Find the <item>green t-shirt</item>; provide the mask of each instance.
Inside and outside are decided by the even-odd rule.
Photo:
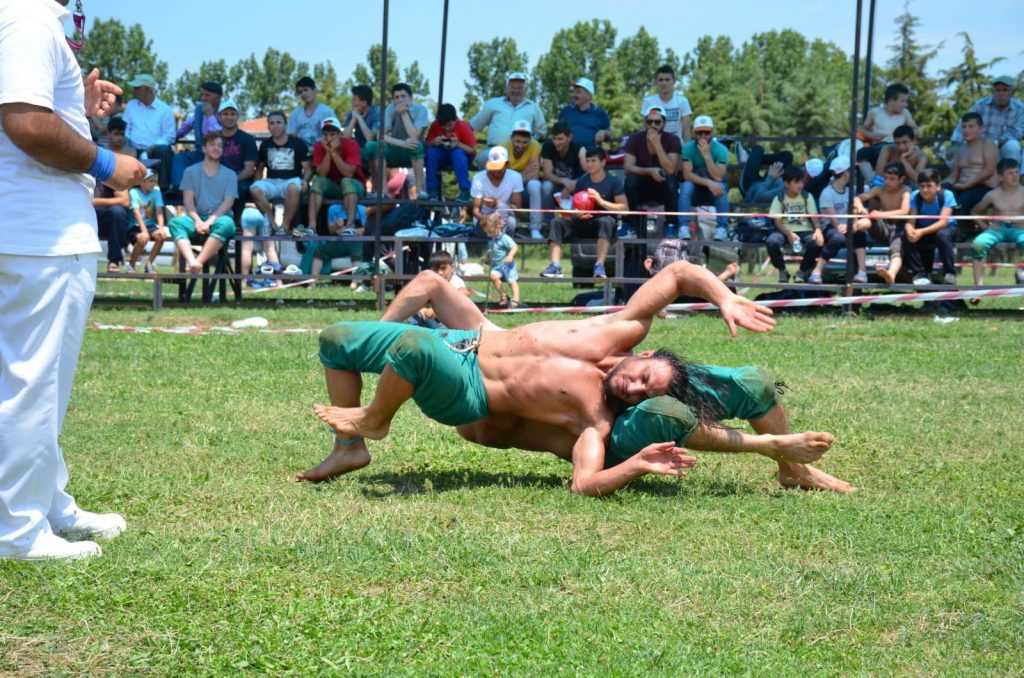
[[[701,176],[707,176],[707,169],[704,157],[698,149],[696,140],[690,140],[684,147],[682,153],[683,160],[690,162],[693,166],[694,171]],[[727,164],[728,160],[728,150],[726,146],[713,138],[710,143],[710,148],[712,160],[717,164]]]
[[[810,219],[797,215],[818,214],[817,207],[813,196],[808,193],[802,193],[795,197],[790,197],[784,190],[781,195],[774,197],[769,210],[770,215],[789,215],[782,218],[786,227],[795,232],[813,230],[814,226]]]

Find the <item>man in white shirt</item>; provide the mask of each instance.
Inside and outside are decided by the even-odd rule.
[[[117,514],[96,514],[81,510],[65,489],[69,475],[58,443],[95,285],[99,245],[91,199],[96,179],[120,191],[140,182],[147,170],[136,158],[97,147],[91,140],[86,116],[107,114],[120,88],[99,79],[96,69],[84,79],[64,34],[63,21],[70,13],[55,0],[0,0],[0,204],[4,205],[0,225],[0,452],[0,557],[31,560],[82,558],[101,553],[94,541],[69,541],[65,539],[113,538],[125,528],[125,520]],[[38,209],[44,198],[48,209]]]
[[[127,137],[131,144],[141,152],[145,152],[149,158],[161,161],[156,171],[158,172],[160,189],[166,191],[169,187],[173,154],[171,146],[176,138],[176,130],[173,112],[169,106],[155,95],[156,82],[152,75],[138,74],[129,84],[133,89],[133,98],[126,106],[123,117],[127,125]]]
[[[296,82],[296,93],[300,100],[300,104],[295,108],[288,120],[287,133],[302,139],[310,149],[320,139],[321,124],[324,120],[335,116],[334,111],[325,104],[317,101],[317,90],[314,79],[305,75]]]
[[[509,208],[522,209],[523,180],[520,173],[508,168],[508,150],[502,146],[496,146],[489,149],[484,171],[479,172],[472,181],[470,192],[473,202],[473,214],[478,223],[474,236],[488,237],[479,224],[483,222],[483,217],[494,212],[502,213],[505,223],[504,232],[510,235],[514,234],[516,223],[515,214]]]
[[[659,107],[665,111],[665,126],[663,131],[678,136],[683,144],[691,138],[691,120],[692,110],[688,99],[676,91],[676,78],[673,68],[668,65],[663,65],[655,72],[655,84],[657,92],[644,98],[640,109],[643,116],[653,107]]]
[[[476,167],[483,167],[486,161],[489,148],[504,144],[510,141],[514,125],[518,120],[525,120],[530,123],[533,137],[538,140],[546,135],[547,128],[543,113],[537,104],[525,97],[526,87],[526,74],[521,72],[513,72],[508,75],[506,82],[506,95],[487,100],[476,115],[469,122],[474,131],[481,131],[487,128],[487,148],[479,153],[475,160]]]

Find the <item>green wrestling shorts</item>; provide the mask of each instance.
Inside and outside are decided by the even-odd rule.
[[[777,386],[761,369],[751,366],[734,368],[706,365],[687,365],[691,386],[716,420],[735,419],[756,419],[768,413],[777,403]],[[691,407],[670,396],[660,396],[643,401],[628,409],[616,419],[606,450],[605,468],[621,463],[652,443],[673,441],[683,447],[698,425],[699,419]]]
[[[380,374],[389,364],[396,373],[414,386],[413,399],[425,415],[443,424],[455,426],[478,420],[488,416],[488,403],[476,352],[479,332],[475,330],[432,330],[401,323],[375,321],[365,322],[338,322],[320,332],[320,359],[325,368],[357,372],[370,372]]]

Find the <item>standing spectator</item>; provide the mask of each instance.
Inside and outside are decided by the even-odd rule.
[[[321,122],[321,139],[314,145],[312,153],[312,166],[315,173],[310,186],[308,221],[309,228],[316,230],[320,209],[324,199],[342,200],[345,207],[348,221],[346,228],[353,228],[357,214],[356,206],[365,194],[365,182],[358,143],[354,139],[342,137],[340,122],[332,116]]]
[[[239,111],[233,100],[228,99],[223,101],[220,108],[219,117],[222,128],[221,133],[224,142],[220,163],[235,173],[238,180],[236,213],[240,213],[242,207],[249,196],[249,189],[255,176],[256,166],[259,156],[255,138],[238,127]]]
[[[790,278],[786,268],[782,248],[787,245],[791,245],[794,253],[802,253],[805,243],[813,237],[813,233],[820,231],[815,200],[804,188],[804,171],[800,168],[791,166],[784,170],[783,177],[784,192],[774,199],[769,210],[777,230],[769,235],[766,240],[766,246],[772,265],[779,271],[779,283],[788,283]],[[803,277],[810,273],[811,266],[804,267],[802,262],[800,272]]]
[[[876,273],[889,285],[893,284],[902,267],[904,220],[898,218],[909,214],[910,196],[904,181],[904,169],[902,163],[892,163],[885,168],[883,184],[855,197],[853,203],[853,213],[865,216],[855,222],[855,230],[867,230],[874,241],[889,245],[889,267],[876,266]]]
[[[848,156],[838,156],[831,162],[830,169],[834,178],[822,192],[820,198],[820,229],[816,229],[807,245],[801,266],[803,270],[814,267],[806,282],[813,283],[821,283],[824,266],[846,246],[846,233],[850,227],[849,220],[845,218],[836,218],[836,214],[849,214],[849,201],[848,186],[851,174]],[[858,271],[854,276],[852,282],[859,283],[867,283],[866,263],[867,225],[854,226],[854,248]]]
[[[220,163],[225,141],[219,133],[211,132],[203,140],[204,160],[186,169],[181,184],[185,214],[172,218],[168,228],[180,255],[186,260],[188,272],[198,273],[236,233],[235,223],[229,214],[237,197],[238,181],[236,173]],[[207,237],[198,257],[192,252],[191,239],[198,235]]]
[[[746,201],[753,203],[769,203],[783,191],[782,175],[785,169],[793,164],[793,155],[788,151],[783,151],[767,155],[761,145],[754,145],[746,155],[739,183],[739,188]],[[745,152],[737,141],[737,159]],[[762,176],[761,169],[765,165],[769,166],[767,170]]]
[[[297,80],[295,88],[300,104],[294,109],[288,122],[287,131],[289,135],[296,136],[310,147],[318,140],[322,121],[336,114],[325,104],[316,101],[317,91],[314,80],[307,75]]]
[[[343,122],[343,135],[355,139],[361,149],[365,147],[367,142],[376,139],[380,124],[379,117],[379,108],[372,106],[373,100],[373,90],[367,85],[356,85],[350,89],[351,99],[351,109],[346,115]]]
[[[678,206],[679,180],[677,174],[681,147],[679,137],[664,132],[665,111],[657,105],[648,110],[645,116],[645,131],[636,133],[629,137],[625,146],[624,171],[626,175],[625,190],[629,205],[636,211],[647,202],[660,201],[665,212],[674,212]],[[641,217],[635,215],[632,219],[636,233],[641,233]],[[666,217],[666,230],[674,230],[675,218]]]
[[[729,211],[728,187],[725,181],[728,158],[728,148],[713,137],[714,125],[711,116],[701,115],[696,118],[693,128],[694,138],[686,144],[681,153],[683,182],[679,194],[679,212],[692,212],[694,203],[698,201],[702,204],[712,203],[718,213],[716,230],[714,236],[715,240],[725,240],[727,236],[727,218],[721,215]],[[682,238],[688,238],[691,230],[695,236],[699,234],[696,217],[682,217],[681,221],[689,221],[689,229],[683,229]]]
[[[930,285],[936,249],[938,250],[943,270],[943,283],[956,286],[956,272],[953,239],[949,225],[957,201],[952,192],[941,187],[938,173],[934,170],[927,170],[919,174],[918,187],[910,196],[911,215],[928,215],[936,218],[908,221],[904,228],[903,241],[903,256],[908,272],[915,286]]]
[[[595,93],[595,86],[590,78],[582,77],[575,81],[573,88],[573,103],[562,108],[557,119],[568,124],[575,140],[584,147],[601,144],[611,138],[610,121],[608,113],[601,107],[593,103],[593,97]]]
[[[997,145],[1001,158],[1009,158],[1021,162],[1022,158],[1021,140],[1024,136],[1024,101],[1012,96],[1016,85],[1016,79],[1011,76],[999,76],[992,80],[992,92],[990,96],[981,99],[972,105],[969,112],[978,113],[981,117],[984,136]],[[954,129],[953,140],[958,143],[964,142],[961,126]]]
[[[126,122],[121,118],[111,117],[107,125],[107,134],[105,147],[116,153],[127,155],[131,157],[137,157],[137,150],[127,141],[126,134]]]
[[[138,74],[129,84],[133,89],[133,98],[126,106],[123,117],[127,125],[126,135],[129,141],[138,151],[146,153],[149,157],[160,161],[158,169],[161,187],[165,190],[169,186],[173,153],[171,146],[176,139],[174,115],[170,107],[164,102],[155,97],[156,82],[152,75]]]
[[[532,136],[529,121],[521,120],[515,123],[510,142],[503,145],[509,153],[509,167],[520,173],[529,199],[529,206],[531,210],[529,217],[530,237],[534,239],[542,239],[542,234],[540,229],[542,221],[542,186],[540,176],[540,159],[541,145]]]
[[[115,537],[127,527],[124,518],[115,514],[98,515],[81,509],[66,491],[68,472],[59,443],[96,279],[96,255],[100,250],[90,198],[96,179],[122,191],[141,180],[146,168],[134,158],[97,147],[91,140],[87,116],[107,115],[119,88],[99,79],[95,69],[85,79],[65,37],[63,23],[71,15],[60,3],[49,1],[3,3],[0,16],[0,202],[3,206],[0,252],[0,424],[0,558],[31,560],[81,558],[100,555],[102,549],[91,539]],[[40,576],[61,577],[60,572],[45,572]]]
[[[980,114],[971,112],[962,116],[960,127],[965,142],[957,149],[952,169],[948,179],[949,187],[953,192],[961,214],[969,215],[987,192],[997,184],[996,169],[999,152],[994,143],[983,135],[983,121]]]
[[[170,239],[170,233],[165,224],[164,203],[155,173],[150,169],[139,186],[129,190],[130,206],[134,223],[128,234],[128,240],[132,242],[133,249],[126,267],[127,271],[134,271],[136,263],[148,242],[152,243],[150,253],[144,267],[145,273],[156,273],[155,261],[165,241]]]
[[[473,200],[473,216],[477,219],[478,227],[477,236],[486,236],[481,226],[485,217],[495,212],[499,213],[504,221],[504,231],[510,235],[514,234],[516,223],[515,213],[510,208],[522,208],[523,179],[518,172],[508,169],[508,151],[502,146],[496,146],[490,149],[484,171],[479,172],[474,178],[471,185],[471,196]]]
[[[1019,217],[1024,215],[1024,188],[1020,184],[1020,174],[1019,163],[1014,159],[1002,158],[997,166],[1000,183],[998,187],[987,193],[973,210],[975,214],[986,214],[990,208],[998,215]],[[1000,242],[1015,243],[1019,251],[1024,251],[1024,226],[1019,222],[1006,221],[1001,223],[989,221],[989,226],[972,241],[974,283],[979,286],[983,285],[982,275],[984,263],[991,248]],[[1016,273],[1016,281],[1018,285],[1024,285],[1024,270],[1019,264]]]
[[[518,251],[518,246],[509,234],[504,232],[503,223],[500,213],[493,212],[483,218],[481,224],[484,232],[489,239],[486,258],[490,268],[489,277],[492,284],[500,299],[499,303],[500,307],[517,307],[520,303],[520,292],[518,284],[518,273],[515,261],[515,257]],[[508,283],[512,292],[511,299],[503,292],[503,283]]]
[[[375,158],[379,142],[384,144],[385,167],[412,167],[414,174],[417,192],[425,191],[425,170],[424,166],[425,146],[424,141],[426,129],[430,123],[427,107],[413,102],[411,88],[406,83],[397,83],[391,89],[393,101],[386,107],[380,141],[369,141],[364,148],[364,154],[374,173],[377,171]]]
[[[884,173],[884,168],[894,162],[899,163],[903,166],[905,175],[911,185],[916,185],[918,174],[928,167],[928,157],[917,145],[914,127],[903,125],[895,129],[893,133],[894,144],[885,146],[880,153],[875,169],[875,176],[880,178]]]
[[[869,110],[859,131],[860,135],[870,145],[858,152],[856,156],[866,180],[871,180],[878,157],[885,145],[893,142],[893,134],[896,128],[905,125],[914,129],[916,134],[917,125],[907,107],[910,91],[906,86],[900,83],[893,83],[886,88],[884,94],[884,103]]]
[[[615,238],[617,227],[616,218],[608,214],[596,215],[586,212],[574,212],[572,217],[558,216],[552,220],[549,238],[550,246],[550,263],[540,274],[544,277],[562,277],[561,258],[561,247],[563,242],[581,240],[598,241],[593,275],[597,278],[606,278],[605,261],[611,244]],[[607,155],[603,147],[591,146],[586,149],[586,163],[587,173],[575,183],[575,191],[586,191],[595,204],[595,208],[605,211],[624,211],[630,209],[621,179],[607,174],[605,170]]]
[[[690,139],[691,131],[690,124],[692,111],[688,98],[676,91],[676,78],[673,68],[668,65],[663,65],[655,72],[655,85],[657,92],[644,98],[641,107],[641,114],[645,114],[651,107],[659,107],[665,112],[666,122],[664,131],[679,137],[682,144]]]
[[[563,122],[556,122],[551,129],[551,136],[542,144],[541,153],[542,202],[543,207],[552,207],[552,195],[557,191],[567,196],[574,193],[576,180],[584,173],[583,168],[585,153],[584,148],[574,141],[569,126]]]
[[[468,123],[458,118],[455,107],[450,104],[442,104],[438,109],[437,118],[431,125],[427,133],[426,166],[426,198],[442,198],[441,181],[441,169],[452,168],[460,190],[458,200],[464,202],[469,200],[470,192],[469,167],[475,152],[475,137],[472,129]]]
[[[506,96],[492,98],[485,102],[478,113],[470,121],[471,127],[476,131],[487,130],[487,146],[476,156],[476,166],[481,167],[485,164],[489,148],[509,142],[514,123],[519,120],[526,120],[530,123],[533,134],[537,137],[543,137],[547,131],[546,121],[538,105],[530,99],[525,98],[526,76],[523,72],[512,72],[506,78]]]

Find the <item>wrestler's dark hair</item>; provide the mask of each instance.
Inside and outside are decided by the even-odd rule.
[[[672,370],[672,377],[667,394],[675,398],[691,408],[700,423],[705,424],[715,424],[721,417],[721,413],[715,411],[713,404],[700,397],[697,391],[692,385],[690,363],[681,358],[671,351],[660,349],[653,354],[651,358],[667,362]]]

